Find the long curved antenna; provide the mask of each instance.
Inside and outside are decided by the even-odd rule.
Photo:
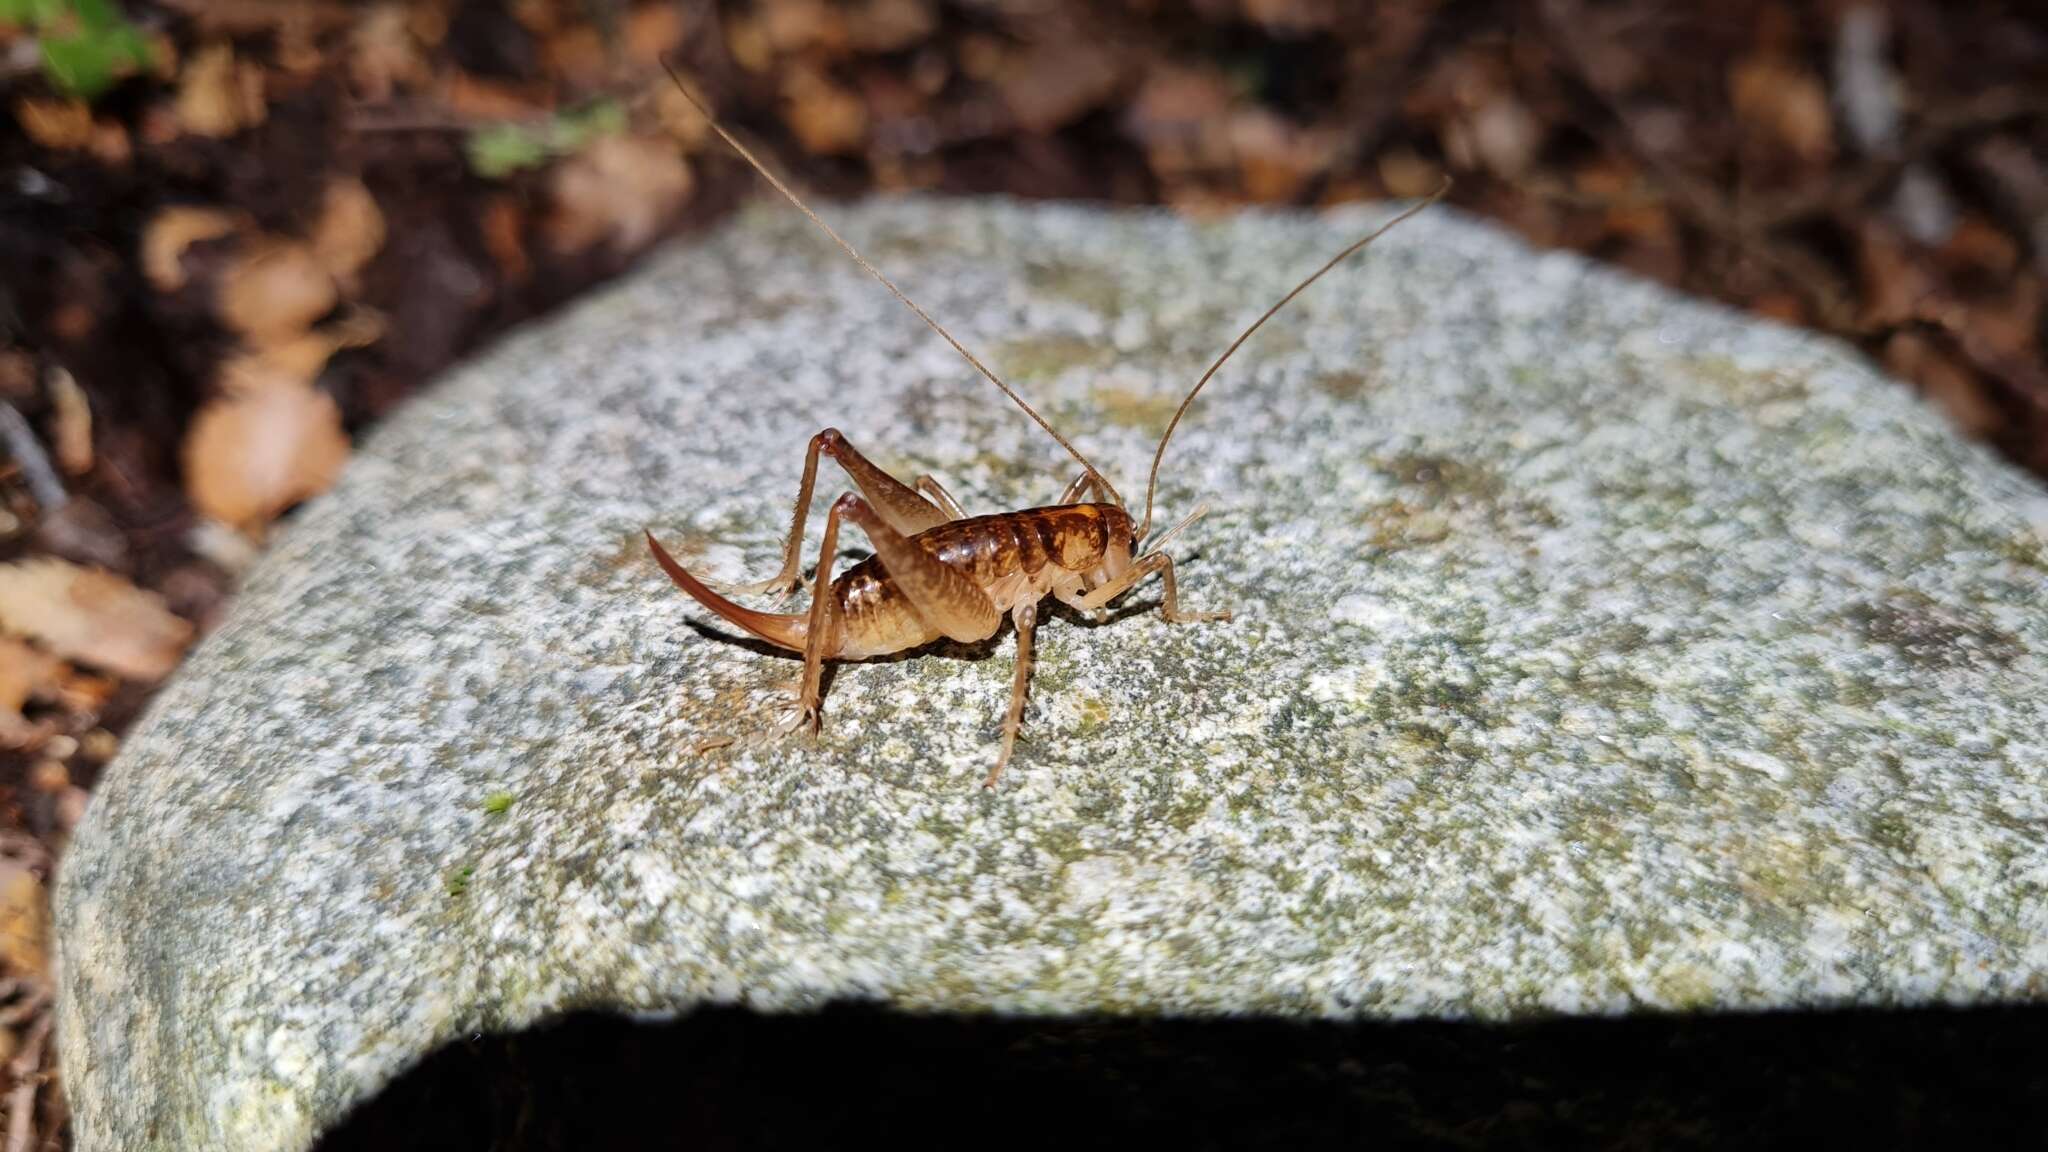
[[[705,119],[713,131],[786,199],[827,235],[866,272],[881,284],[939,335],[1048,434],[1096,480],[1118,505],[1123,505],[1122,498],[1106,478],[1060,433],[1038,412],[949,332],[911,299],[815,213],[742,144],[729,133],[709,110],[689,90],[664,55],[660,61],[681,94]]]
[[[1441,187],[1425,199],[1407,209],[1368,235],[1340,251],[1274,304],[1242,333],[1203,374],[1178,407],[1161,438],[1153,460],[1147,482],[1145,515],[1135,537],[1143,541],[1152,521],[1157,478],[1166,446],[1179,422],[1198,394],[1229,358],[1265,323],[1302,292],[1337,265],[1401,223],[1444,197],[1451,188],[1451,181],[1447,175]]]

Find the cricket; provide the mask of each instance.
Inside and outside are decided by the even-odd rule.
[[[1134,521],[1120,493],[1077,448],[1020,395],[838,234],[724,127],[665,60],[671,80],[719,138],[853,260],[942,338],[1076,461],[1082,470],[1050,505],[971,517],[931,474],[905,484],[874,464],[833,427],[810,438],[779,572],[754,584],[716,587],[689,572],[646,530],[651,555],[672,582],[706,609],[754,637],[804,657],[792,718],[781,734],[807,733],[815,740],[821,725],[821,682],[825,661],[850,661],[908,651],[945,639],[974,644],[995,636],[1007,614],[1016,632],[1016,659],[1000,750],[982,786],[993,789],[1012,757],[1027,700],[1039,606],[1047,595],[1095,621],[1114,600],[1156,572],[1161,580],[1160,616],[1173,624],[1229,621],[1230,612],[1183,610],[1167,545],[1206,512],[1203,505],[1150,541],[1160,466],[1174,430],[1201,390],[1256,331],[1325,273],[1449,192],[1448,179],[1439,189],[1333,256],[1276,302],[1232,342],[1187,392],[1159,439],[1147,480],[1143,518]],[[799,560],[821,455],[835,462],[854,486],[834,499],[827,514],[807,611],[781,613],[750,610],[728,596],[793,595],[803,582]],[[856,525],[872,544],[872,554],[833,576],[842,522]]]

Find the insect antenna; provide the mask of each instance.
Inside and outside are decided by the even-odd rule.
[[[1264,324],[1311,285],[1344,260],[1367,246],[1388,231],[1444,197],[1450,189],[1452,181],[1447,177],[1437,191],[1339,252],[1281,298],[1237,337],[1203,374],[1177,408],[1158,444],[1147,481],[1145,515],[1135,537],[1143,541],[1152,522],[1157,479],[1166,446],[1179,422],[1198,394],[1229,358]]]
[[[910,298],[811,209],[746,147],[726,130],[708,108],[691,93],[667,58],[663,56],[661,63],[682,95],[705,119],[713,131],[786,199],[829,237],[868,274],[882,285],[951,346],[1060,445],[1120,506],[1124,502],[1113,486],[1083,455],[1034,408],[931,316]]]

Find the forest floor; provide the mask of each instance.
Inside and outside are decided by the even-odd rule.
[[[1955,7],[1935,0],[1743,0],[1708,6],[1640,0],[1120,0],[534,0],[348,4],[337,0],[0,0],[0,739],[0,1152],[69,1146],[50,1038],[47,885],[96,778],[158,683],[218,620],[277,520],[333,482],[361,432],[469,349],[623,271],[659,240],[715,224],[760,187],[671,86],[664,56],[770,164],[822,199],[907,190],[1168,205],[1189,214],[1427,194],[1452,175],[1451,201],[1543,245],[1577,250],[1687,291],[1850,340],[2018,465],[2048,477],[2048,368],[2042,295],[2048,260],[2048,16],[2026,0]]]

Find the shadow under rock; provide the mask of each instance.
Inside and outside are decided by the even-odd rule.
[[[709,1008],[672,1023],[641,1024],[602,1014],[575,1014],[527,1032],[442,1048],[357,1111],[318,1146],[325,1152],[365,1149],[821,1149],[878,1144],[891,1147],[1329,1148],[1371,1146],[1477,1148],[2021,1147],[2039,1142],[2048,1122],[2048,1007],[1553,1019],[1512,1025],[1436,1021],[1347,1024],[1262,1020],[1056,1019],[908,1015],[840,1005],[808,1016]]]

